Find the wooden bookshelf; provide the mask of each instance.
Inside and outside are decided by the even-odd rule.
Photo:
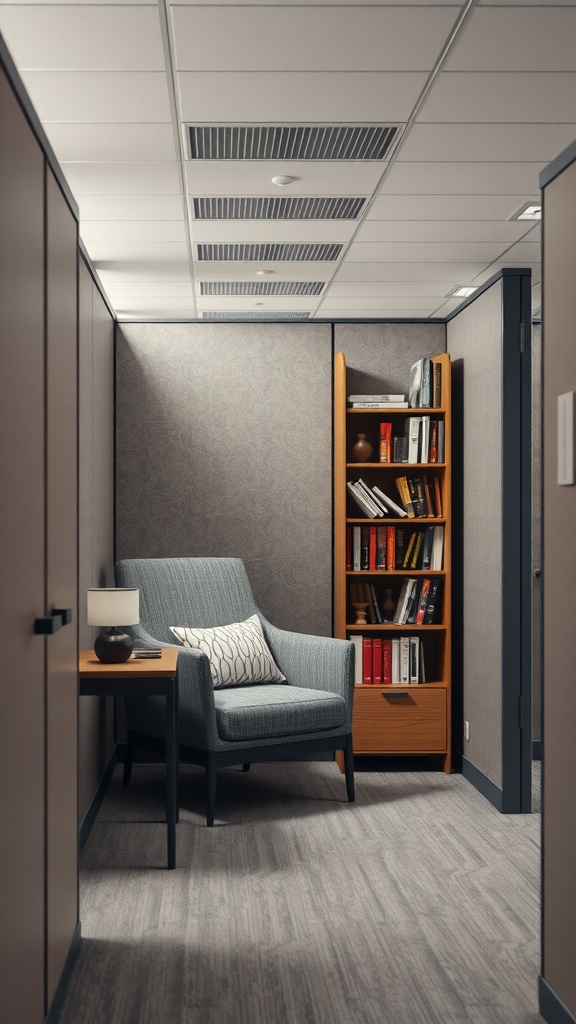
[[[335,355],[334,417],[334,633],[339,639],[360,636],[389,638],[411,636],[419,637],[422,643],[427,681],[407,684],[363,684],[355,686],[353,728],[354,753],[358,755],[408,755],[434,757],[445,773],[451,770],[451,389],[450,357],[445,354],[431,358],[442,366],[442,404],[436,408],[370,409],[347,409],[346,362],[342,352]],[[403,526],[408,533],[432,525],[442,525],[444,529],[442,569],[433,570],[420,568],[351,569],[347,562],[347,526]],[[350,584],[366,582],[374,585],[376,596],[382,600],[385,588],[392,588],[395,600],[404,577],[439,577],[442,581],[441,611],[433,624],[357,623],[350,596]],[[373,519],[362,513],[348,493],[346,483],[362,477],[369,487],[378,486],[398,504],[402,504],[395,483],[397,476],[418,476],[424,473],[438,477],[443,514],[436,517],[403,518],[393,514]],[[432,463],[380,463],[379,458],[379,426],[381,421],[391,421],[395,432],[402,434],[407,417],[420,415],[444,422],[444,461]],[[370,462],[351,462],[350,449],[361,431],[374,447]]]

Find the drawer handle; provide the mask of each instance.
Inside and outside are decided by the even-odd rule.
[[[382,692],[382,697],[386,699],[391,698],[400,698],[409,696],[410,695],[403,691],[391,691],[389,692]]]

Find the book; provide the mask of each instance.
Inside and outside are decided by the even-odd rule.
[[[429,454],[428,461],[430,463],[437,463],[437,443],[438,425],[438,421],[434,420],[430,424]]]
[[[410,679],[410,661],[409,657],[410,653],[410,638],[407,636],[401,636],[400,641],[400,683],[404,685],[409,683]]]
[[[441,407],[442,403],[442,364],[438,361],[433,361],[433,403],[434,407]]]
[[[428,357],[424,357],[422,360],[422,377],[420,397],[420,406],[424,408],[429,408],[432,403],[432,360]]]
[[[392,423],[387,421],[381,421],[380,426],[379,461],[382,463],[390,463],[392,460]]]
[[[370,409],[375,408],[375,409],[384,408],[408,408],[408,401],[389,402],[375,401],[377,402],[353,402],[348,404],[350,408]]]
[[[397,570],[402,568],[405,550],[406,540],[406,534],[403,526],[396,527],[395,545],[396,549],[395,560],[395,564],[394,568]]]
[[[371,526],[367,528],[369,533],[368,554],[368,569],[371,571],[375,571],[377,567],[377,541],[376,526]]]
[[[425,659],[424,658],[424,645],[422,639],[420,639],[419,652],[419,682],[426,683]]]
[[[419,674],[420,637],[412,636],[409,639],[409,683],[414,684],[419,682]]]
[[[404,507],[406,515],[410,518],[415,518],[415,512],[409,490],[407,476],[396,477],[396,483],[400,498]]]
[[[352,529],[353,537],[353,571],[360,571],[361,565],[361,526],[355,524]]]
[[[426,607],[423,618],[423,625],[434,624],[441,621],[441,612],[442,578],[432,578],[430,584]]]
[[[368,570],[369,566],[369,528],[362,526],[361,529],[361,549],[360,570]]]
[[[420,436],[420,454],[419,461],[426,464],[429,460],[430,430],[430,416],[422,416]]]
[[[386,551],[387,547],[387,531],[391,527],[377,526],[377,557],[376,568],[379,570],[385,570],[387,567]]]
[[[415,416],[409,418],[407,422],[408,426],[408,463],[413,464],[417,464],[419,460],[419,445],[421,421],[422,417]]]
[[[422,380],[422,360],[419,360],[411,366],[409,381],[408,398],[409,407],[413,408],[420,406],[420,399]]]
[[[416,569],[418,565],[418,561],[423,540],[423,531],[417,531],[415,542],[411,555],[409,567],[413,569]]]
[[[378,602],[375,587],[373,583],[368,584],[370,603],[369,601],[371,612],[373,609],[374,617],[374,622],[377,624],[381,624],[383,620],[381,611]]]
[[[396,543],[396,528],[392,526],[388,526],[386,529],[386,563],[391,571],[395,569],[395,561],[396,555],[395,551]]]
[[[434,531],[439,527],[428,526],[424,532],[424,536],[422,545],[421,570],[429,570],[432,568],[431,563],[431,559],[433,547]]]
[[[400,642],[399,638],[392,638],[391,643],[391,684],[400,684]]]
[[[363,685],[371,685],[372,681],[372,638],[367,637],[363,637],[362,642],[362,675]]]
[[[391,511],[395,512],[397,516],[404,517],[408,514],[405,509],[401,507],[390,498],[378,487],[374,486],[373,490],[375,494]]]
[[[408,461],[408,436],[404,434],[393,438],[393,462],[398,463],[403,463]]]
[[[436,517],[442,517],[442,499],[439,480],[436,476],[434,479],[434,499],[435,511]]]
[[[400,593],[394,618],[395,624],[404,624],[406,621],[406,616],[416,583],[416,579],[407,577],[402,582]]]
[[[410,536],[407,543],[404,554],[403,562],[401,568],[407,568],[410,562],[416,539],[416,531],[413,531]]]
[[[375,506],[380,515],[383,516],[388,514],[388,510],[385,504],[374,494],[372,489],[366,484],[362,478],[360,478],[356,481],[355,486],[358,487],[365,498],[370,503]]]
[[[412,591],[409,602],[407,607],[405,620],[406,624],[411,624],[415,623],[417,614],[422,582],[421,580],[416,580],[415,585]]]
[[[348,403],[361,402],[376,402],[384,404],[400,402],[404,402],[406,397],[405,394],[349,394],[347,398]]]
[[[357,487],[353,482],[349,481],[346,484],[348,491],[360,509],[370,518],[375,518],[378,516],[383,516],[381,512],[377,510],[375,506],[367,500],[363,493]]]
[[[431,546],[430,569],[436,571],[442,570],[443,566],[444,527],[440,524],[429,528],[433,533],[433,537]]]
[[[352,553],[352,527],[348,525],[346,527],[346,570],[351,572],[353,568]]]
[[[362,667],[362,645],[363,637],[359,634],[350,635],[350,639],[353,644],[355,649],[354,672],[354,681],[356,685],[361,685],[363,682]]]
[[[412,483],[414,492],[413,501],[416,516],[421,518],[429,516],[428,504],[426,498],[423,477],[413,477]]]
[[[422,477],[427,508],[428,509],[427,514],[430,518],[435,516],[435,506],[433,501],[432,492],[429,485],[427,474]]]
[[[372,642],[373,652],[372,685],[381,685],[382,681],[382,639],[379,637],[374,637]]]
[[[431,579],[427,577],[425,577],[422,582],[422,587],[420,593],[419,602],[415,622],[417,624],[423,624],[424,616],[426,609]]]
[[[439,420],[438,423],[437,458],[438,463],[444,463],[445,459],[445,424],[443,420]]]
[[[410,371],[408,401],[409,407],[430,407],[432,398],[432,360],[428,357],[424,357],[414,363]]]
[[[382,642],[382,685],[390,685],[392,682],[392,640],[384,638]]]

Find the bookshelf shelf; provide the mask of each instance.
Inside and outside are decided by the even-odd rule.
[[[347,406],[346,362],[342,352],[335,355],[334,408],[334,583],[335,636],[356,642],[357,671],[353,725],[354,752],[358,755],[403,754],[433,756],[446,773],[451,771],[451,404],[450,357],[444,354],[432,358],[441,373],[442,402],[434,407],[353,409]],[[388,422],[388,451],[401,452],[403,443],[394,439],[408,435],[416,417],[427,417],[426,426],[436,439],[444,438],[442,462],[379,462],[380,423]],[[348,484],[363,485],[365,499],[381,492],[393,501],[388,514],[368,515]],[[411,508],[401,497],[402,477],[408,480],[415,511],[441,511],[441,515],[398,516],[393,504]],[[374,448],[369,462],[351,462],[351,450],[361,430]],[[396,683],[384,684],[382,664],[390,661],[393,646]],[[409,592],[404,604],[407,622],[377,621],[397,614],[402,602],[402,587]],[[415,560],[416,569],[402,563],[409,544],[420,543]],[[440,543],[441,558],[429,558],[434,531]],[[419,448],[410,452],[425,459],[429,449],[420,436]],[[413,670],[410,683],[399,668],[402,658]],[[439,598],[431,610],[426,594],[438,587]],[[415,622],[418,606],[428,622]],[[365,610],[367,624],[355,621],[357,616],[362,618]],[[383,539],[393,534],[388,547]],[[423,486],[427,498],[421,502]],[[366,644],[371,654],[363,654]],[[416,590],[410,599],[410,587]]]

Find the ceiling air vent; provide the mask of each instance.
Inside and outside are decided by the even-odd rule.
[[[245,244],[210,244],[199,243],[197,247],[198,261],[243,261],[267,263],[276,261],[293,262],[325,262],[336,261],[341,255],[343,245],[338,243],[332,244],[309,243],[305,244],[269,244],[265,243]]]
[[[202,315],[203,319],[222,320],[253,320],[257,319],[266,320],[301,320],[308,319],[310,315],[309,311],[271,311],[219,311],[204,311]]]
[[[276,296],[280,295],[287,296],[311,296],[320,295],[326,282],[268,281],[248,282],[234,281],[200,281],[200,295],[213,296]]]
[[[401,130],[401,125],[374,124],[354,125],[341,124],[323,125],[314,124],[274,125],[257,124],[245,125],[238,124],[193,125],[186,125],[189,144],[189,158],[193,160],[242,160],[339,161],[360,160],[369,161],[385,159]]]
[[[367,200],[363,197],[206,197],[194,198],[193,203],[194,217],[198,219],[219,220],[353,220],[358,218]]]

